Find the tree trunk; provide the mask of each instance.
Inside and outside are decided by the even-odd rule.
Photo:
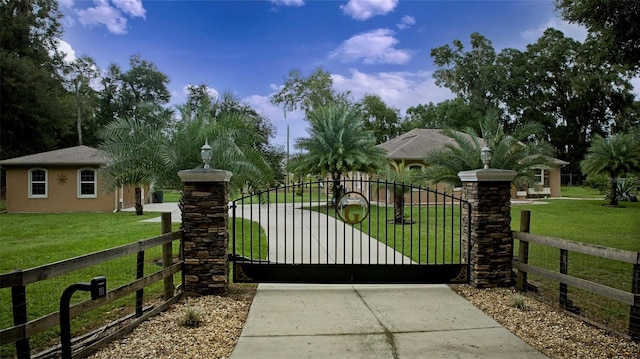
[[[80,105],[80,99],[78,93],[76,89],[77,112],[77,128],[79,145],[83,145],[82,130],[82,109]]]
[[[610,180],[610,193],[609,204],[612,206],[617,206],[618,204],[617,191],[617,178],[611,177]]]
[[[135,187],[135,205],[136,215],[143,215],[142,193],[142,191],[140,187]]]
[[[333,193],[333,197],[332,201],[334,205],[334,207],[338,205],[337,201],[338,201],[343,192],[342,187],[340,183],[340,174],[335,174],[335,172],[332,176],[333,187],[332,189]]]
[[[394,195],[394,222],[397,224],[404,224],[404,203],[405,201],[404,194],[400,195]]]

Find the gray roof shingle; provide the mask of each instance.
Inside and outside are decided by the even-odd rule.
[[[432,129],[416,128],[404,134],[394,138],[377,146],[386,150],[388,158],[394,160],[420,160],[430,151],[441,148],[447,143],[456,143],[453,139],[445,135],[443,129]],[[480,143],[485,143],[480,137]]]
[[[39,153],[0,161],[0,165],[4,166],[13,165],[102,165],[107,165],[107,157],[104,151],[90,147],[81,145],[62,149]]]

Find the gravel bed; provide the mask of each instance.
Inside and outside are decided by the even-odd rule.
[[[143,323],[123,339],[113,342],[89,358],[97,359],[129,358],[134,359],[165,358],[177,359],[186,358],[228,358],[240,335],[255,292],[255,287],[231,285],[228,297],[210,296],[194,298],[186,298],[163,313]],[[476,289],[468,285],[453,285],[453,289],[513,333],[552,359],[640,358],[640,345],[588,324],[548,304],[523,295],[510,288]],[[201,313],[201,323],[197,328],[188,328],[181,325],[186,312],[192,308]]]
[[[227,358],[230,354],[239,338],[255,293],[255,286],[239,285],[231,285],[228,296],[209,296],[185,298],[165,311],[141,324],[124,338],[111,343],[88,358],[97,359],[112,359],[116,358],[141,359],[164,358],[168,359],[219,358]],[[196,327],[184,327],[182,323],[188,311],[195,311],[200,314],[200,325]]]
[[[558,308],[521,294],[510,288],[478,289],[468,285],[456,285],[451,287],[458,293],[510,331],[552,359],[562,359],[566,358],[577,359],[619,358],[623,359],[640,358],[640,345],[589,324],[564,312]]]

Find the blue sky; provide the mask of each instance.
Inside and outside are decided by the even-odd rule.
[[[179,104],[185,100],[185,86],[205,83],[213,93],[231,92],[267,116],[276,127],[278,134],[274,142],[286,144],[286,126],[291,125],[291,139],[306,135],[302,112],[287,113],[286,121],[282,110],[271,105],[269,99],[285,81],[290,70],[297,68],[306,76],[319,66],[332,74],[335,89],[340,91],[350,90],[356,100],[368,93],[378,94],[390,106],[400,109],[402,114],[407,108],[422,103],[437,102],[454,97],[447,89],[437,87],[432,77],[435,67],[429,54],[432,48],[448,44],[457,38],[467,43],[471,33],[478,32],[490,39],[497,50],[507,47],[523,49],[538,38],[547,27],[554,27],[581,41],[587,34],[583,28],[563,22],[556,14],[551,0],[458,1],[386,0],[275,0],[271,1],[215,0],[198,1],[84,0],[58,0],[65,19],[61,48],[71,58],[85,54],[92,57],[103,70],[112,62],[127,70],[129,57],[135,53],[152,62],[170,78],[171,104]]]

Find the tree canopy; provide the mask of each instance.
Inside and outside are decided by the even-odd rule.
[[[400,121],[399,109],[388,107],[380,97],[381,96],[368,94],[363,97],[356,105],[361,114],[364,119],[364,130],[372,131],[377,143],[382,143],[401,134],[402,132]]]
[[[289,76],[284,85],[277,93],[272,96],[271,101],[274,105],[283,106],[284,111],[294,111],[299,109],[304,110],[306,114],[316,108],[336,104],[345,104],[349,103],[349,93],[337,93],[333,88],[333,81],[330,74],[320,67],[307,77],[303,76],[300,70],[294,69],[289,72]]]
[[[566,37],[558,30],[548,28],[535,43],[528,45],[525,51],[507,48],[497,54],[488,39],[477,33],[471,35],[471,48],[466,51],[461,41],[455,40],[452,47],[447,45],[432,50],[433,61],[440,67],[434,74],[437,84],[448,88],[458,95],[457,100],[466,103],[470,114],[485,115],[492,112],[497,113],[507,131],[519,124],[533,121],[541,124],[545,130],[539,133],[559,151],[557,156],[570,162],[566,169],[574,174],[579,172],[579,162],[585,154],[592,135],[609,133],[617,128],[626,127],[638,120],[634,115],[634,98],[629,81],[629,73],[622,67],[605,63],[600,56],[594,55],[607,50],[596,42],[581,43]],[[435,112],[435,106],[422,109],[414,107],[411,114]]]
[[[587,42],[597,42],[600,46],[604,46],[606,51],[602,52],[603,57],[612,63],[628,66],[636,71],[640,70],[640,20],[640,3],[636,0],[555,0],[556,6],[562,17],[571,22],[582,24],[588,28],[590,37]]]
[[[9,158],[52,149],[65,144],[61,141],[73,128],[73,113],[71,105],[72,99],[63,86],[63,82],[60,72],[62,57],[57,51],[57,43],[62,31],[60,20],[62,16],[58,9],[58,3],[54,0],[34,0],[32,1],[0,1],[0,8],[0,79],[0,118],[2,122],[0,158]]]
[[[137,105],[144,103],[152,103],[163,106],[169,103],[170,93],[167,87],[169,80],[168,76],[160,71],[152,62],[143,59],[138,55],[132,55],[129,62],[130,67],[127,71],[123,71],[118,64],[112,64],[108,67],[106,75],[102,79],[103,88],[99,97],[99,107],[97,112],[98,122],[103,125],[120,118],[133,116]],[[146,118],[151,121],[154,118]]]

